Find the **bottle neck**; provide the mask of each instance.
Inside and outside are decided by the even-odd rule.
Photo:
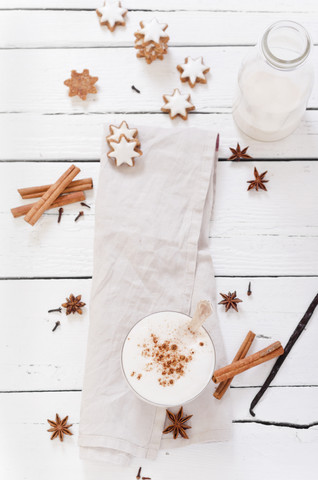
[[[302,65],[307,59],[310,53],[312,43],[309,35],[305,28],[296,22],[288,21],[280,21],[271,25],[264,33],[260,42],[260,49],[267,63],[274,68],[282,70],[292,70]]]

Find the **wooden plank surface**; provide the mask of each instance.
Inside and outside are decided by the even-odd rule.
[[[215,208],[211,228],[211,251],[217,275],[318,275],[317,210],[317,190],[315,186],[318,164],[310,161],[288,162],[256,162],[260,173],[268,169],[268,192],[247,191],[247,180],[253,178],[253,166],[250,162],[242,163],[218,162]],[[94,210],[85,210],[85,216],[75,223],[74,219],[79,210],[78,204],[66,207],[62,223],[57,225],[57,211],[53,210],[44,215],[35,227],[31,228],[20,218],[14,219],[8,209],[27,202],[20,201],[16,188],[49,183],[66,170],[68,164],[58,163],[13,163],[0,164],[0,182],[4,198],[0,211],[0,228],[7,233],[2,239],[0,258],[2,263],[1,277],[28,276],[48,277],[53,276],[63,277],[67,271],[69,276],[92,275],[92,269]],[[87,192],[88,202],[92,204],[97,185],[98,163],[80,163],[82,178],[93,176],[95,189]],[[294,193],[303,185],[307,186],[302,191],[302,203]]]
[[[211,228],[211,250],[217,276],[217,292],[236,291],[243,300],[239,314],[217,307],[228,356],[232,358],[248,329],[256,331],[255,350],[275,340],[285,343],[317,291],[318,281],[317,169],[318,131],[317,46],[313,54],[316,82],[304,120],[294,135],[280,142],[262,143],[250,139],[237,130],[231,118],[231,108],[239,65],[266,26],[282,18],[304,23],[318,45],[318,5],[316,0],[243,0],[233,0],[122,0],[129,10],[126,27],[117,29],[113,34],[99,26],[95,10],[103,0],[2,0],[0,4],[0,61],[5,74],[0,77],[0,186],[3,197],[0,210],[1,248],[0,296],[3,324],[0,340],[0,478],[11,480],[69,479],[90,480],[135,478],[139,459],[128,469],[79,461],[77,442],[80,396],[81,389],[88,324],[89,293],[91,281],[95,190],[86,196],[92,207],[78,223],[73,222],[79,205],[66,206],[61,224],[57,226],[57,211],[50,211],[33,230],[20,219],[12,219],[8,209],[23,203],[19,198],[15,188],[50,182],[69,166],[69,161],[79,161],[83,176],[93,176],[96,187],[102,123],[118,122],[125,117],[131,125],[154,124],[165,126],[195,125],[221,131],[220,158],[226,160],[230,147],[239,141],[255,159],[237,164],[220,161],[218,165],[216,202]],[[161,452],[156,462],[142,462],[143,472],[154,480],[216,477],[225,480],[305,479],[316,480],[318,365],[315,351],[317,311],[269,390],[256,409],[256,420],[248,414],[249,403],[270,369],[270,364],[262,365],[237,377],[231,390],[233,405],[233,437],[230,442],[196,446]],[[140,22],[154,17],[169,24],[170,48],[166,59],[149,66],[135,57],[133,34]],[[197,110],[186,122],[174,122],[160,112],[163,94],[177,88],[190,93]],[[79,70],[86,68],[99,77],[98,94],[85,103],[78,99],[70,99],[63,83],[73,68]],[[207,83],[192,90],[181,82],[175,66],[187,56],[202,56],[211,68]],[[64,442],[50,442],[46,421],[58,412],[70,416],[75,435]],[[57,307],[70,292],[81,293],[87,304],[84,315],[68,317],[46,310]],[[246,192],[246,180],[251,179],[254,164],[261,171],[268,170],[268,192]],[[252,297],[245,296],[249,279],[252,283]],[[58,318],[62,324],[53,334],[52,327]],[[140,96],[130,89],[133,84],[142,91]]]
[[[272,160],[287,159],[318,159],[318,111],[307,111],[301,125],[292,136],[278,142],[273,145],[269,142],[259,142],[248,137],[238,130],[233,121],[229,109],[221,109],[227,111],[207,114],[189,115],[186,125],[180,121],[173,121],[164,113],[156,115],[150,114],[104,114],[74,115],[16,114],[0,114],[0,160],[73,160],[96,160],[100,158],[102,126],[112,124],[119,125],[124,118],[131,127],[150,124],[164,127],[183,126],[194,126],[219,131],[221,135],[220,148],[220,158],[227,159],[230,153],[229,147],[235,147],[238,141],[242,147],[250,144],[249,153],[256,159],[268,159]]]
[[[271,24],[277,21],[286,19],[286,12],[270,13],[247,12],[243,15],[239,12],[229,11],[225,12],[193,11],[146,11],[140,12],[132,11],[127,14],[125,28],[116,28],[114,32],[110,32],[106,27],[100,27],[98,19],[95,11],[48,11],[42,10],[36,11],[2,10],[0,14],[0,46],[7,48],[51,47],[55,48],[65,46],[70,47],[123,46],[134,45],[134,33],[139,27],[139,21],[150,21],[155,16],[160,22],[169,24],[168,32],[170,38],[169,45],[254,45],[257,41],[260,34]],[[311,32],[314,43],[318,43],[318,32],[316,27],[317,17],[316,13],[288,12],[288,19],[302,24]]]
[[[66,279],[56,280],[47,280],[20,280],[0,281],[0,296],[2,307],[2,317],[11,321],[4,322],[0,343],[0,391],[65,390],[82,389],[82,384],[89,317],[90,289],[91,279]],[[257,337],[251,351],[257,351],[278,340],[284,345],[318,290],[318,278],[217,278],[217,292],[225,293],[236,290],[238,295],[243,301],[239,306],[239,314],[232,310],[226,313],[223,306],[217,305],[217,311],[229,361],[233,358],[248,330],[254,331]],[[313,347],[313,340],[318,336],[318,310],[303,335],[297,343],[273,385],[318,385],[317,378],[318,358]],[[269,362],[238,376],[233,380],[233,386],[237,387],[258,386],[262,384],[273,362]],[[48,313],[49,309],[59,307],[69,293],[82,295],[83,301],[87,304],[82,315],[73,315],[67,316],[63,313]],[[252,284],[252,296],[248,298],[246,294],[249,279]],[[55,332],[51,331],[58,319],[62,323]],[[222,298],[217,294],[217,302]]]
[[[191,99],[196,108],[196,112],[209,112],[232,106],[237,80],[237,74],[241,61],[251,48],[245,47],[185,47],[175,48],[171,47],[166,59],[148,65],[141,59],[136,59],[136,49],[130,48],[58,49],[14,50],[0,50],[0,62],[10,76],[10,84],[7,80],[7,76],[0,76],[0,91],[1,111],[6,113],[15,112],[73,113],[159,112],[163,103],[162,94],[171,94],[174,88],[178,88],[183,92],[191,93]],[[81,71],[87,67],[92,75],[100,77],[97,84],[98,93],[93,95],[85,102],[78,97],[68,97],[68,88],[63,84],[65,79],[69,78],[71,69]],[[211,67],[207,83],[191,89],[188,84],[182,84],[176,67],[189,55],[195,57],[202,55],[206,64]],[[308,104],[309,108],[318,108],[318,89],[314,88]],[[318,76],[318,46],[314,51],[314,67]],[[130,88],[133,84],[142,92],[139,96]]]
[[[305,428],[297,429],[272,425],[234,423],[233,428],[233,436],[230,442],[195,445],[191,447],[161,451],[156,462],[134,460],[132,466],[124,468],[98,462],[84,462],[78,459],[77,441],[80,401],[80,392],[46,393],[0,394],[0,448],[4,455],[0,467],[0,477],[12,480],[32,480],[44,478],[48,480],[75,478],[79,480],[95,480],[115,478],[121,480],[135,478],[139,465],[143,468],[143,474],[151,476],[154,480],[176,478],[204,478],[212,472],[219,474],[225,480],[253,480],[257,478],[287,478],[291,480],[302,478],[309,480],[316,480],[316,455],[318,439],[318,426],[308,427],[312,419],[313,406],[318,402],[318,388],[289,389],[272,389],[258,409],[260,419],[295,421],[304,424]],[[54,418],[56,411],[63,415],[69,415],[74,436],[65,438],[64,442],[50,441],[46,419]],[[233,392],[233,414],[236,421],[246,420],[246,408],[255,391],[245,389]],[[299,405],[304,406],[300,411]]]
[[[317,4],[316,0],[302,0],[302,3],[295,0],[268,0],[265,2],[262,0],[245,0],[240,2],[239,6],[236,0],[212,0],[201,0],[194,3],[193,0],[124,0],[123,5],[130,10],[150,10],[155,11],[159,10],[164,11],[179,10],[202,11],[233,11],[248,12],[252,11],[257,12],[307,12],[317,12]],[[79,10],[84,9],[93,10],[100,6],[103,2],[102,0],[66,0],[33,0],[2,0],[0,4],[0,9],[46,9]]]

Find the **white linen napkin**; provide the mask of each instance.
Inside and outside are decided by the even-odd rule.
[[[159,448],[178,447],[200,442],[226,441],[229,437],[231,420],[229,405],[229,393],[220,401],[213,397],[214,386],[212,382],[198,398],[184,406],[185,413],[194,415],[190,421],[189,440],[181,438],[174,440],[171,434],[161,435],[165,422],[165,409],[155,407],[140,400],[128,387],[121,371],[120,359],[122,345],[128,331],[138,320],[151,313],[164,310],[172,310],[192,315],[199,300],[210,300],[215,314],[204,323],[211,335],[216,348],[217,366],[226,364],[221,336],[216,315],[215,288],[212,263],[208,246],[209,222],[213,203],[216,154],[215,155],[216,134],[191,127],[167,129],[140,125],[138,129],[143,156],[137,159],[134,167],[122,166],[118,168],[107,158],[106,129],[104,135],[96,209],[94,267],[90,308],[90,322],[84,384],[82,398],[79,441],[81,458],[108,461],[123,465],[129,463],[131,457],[156,458]]]

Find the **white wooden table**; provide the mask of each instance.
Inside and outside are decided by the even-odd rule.
[[[318,93],[316,81],[307,113],[299,129],[289,138],[277,143],[258,143],[240,134],[232,123],[231,104],[239,63],[265,27],[278,19],[296,20],[305,25],[318,46],[317,0],[255,0],[122,0],[129,9],[126,28],[119,27],[113,34],[100,26],[94,10],[102,0],[0,0],[0,168],[1,196],[0,219],[1,240],[0,431],[0,478],[6,480],[68,480],[135,479],[139,460],[130,468],[84,463],[78,459],[77,433],[88,321],[88,314],[69,317],[47,313],[48,309],[59,305],[68,293],[80,294],[88,303],[92,269],[94,207],[75,223],[78,205],[67,207],[61,223],[57,226],[57,211],[51,211],[31,230],[22,219],[12,219],[9,209],[21,203],[15,188],[46,183],[55,178],[73,161],[81,167],[83,177],[98,176],[101,126],[114,116],[119,120],[125,117],[132,126],[137,122],[169,126],[179,124],[160,112],[163,94],[177,87],[186,92],[191,91],[185,83],[181,85],[176,67],[186,56],[202,56],[211,70],[207,85],[197,86],[191,93],[197,111],[188,118],[188,124],[217,129],[221,135],[221,149],[217,175],[217,194],[211,230],[211,249],[220,293],[235,290],[243,301],[239,313],[218,311],[229,357],[233,356],[248,329],[255,330],[259,349],[278,338],[284,344],[317,291],[318,261]],[[233,382],[233,438],[230,442],[196,446],[161,452],[156,462],[141,462],[143,473],[155,480],[184,480],[200,478],[241,479],[316,479],[318,438],[318,316],[317,311],[252,418],[248,412],[249,404],[270,369],[268,363],[239,376]],[[135,56],[133,33],[139,22],[154,17],[169,24],[170,45],[167,59],[149,65]],[[64,82],[71,70],[84,68],[98,76],[99,95],[86,102],[68,97]],[[54,417],[55,412],[70,416],[75,434],[62,443],[49,440],[46,419]],[[251,179],[254,165],[261,171],[268,170],[268,192],[246,192],[246,180]],[[249,145],[253,160],[233,164],[224,160],[238,140],[242,146]],[[313,55],[316,71],[318,67],[318,49],[316,45]],[[60,318],[63,324],[52,334],[52,326]],[[252,282],[252,297],[246,297],[248,281]],[[94,195],[91,191],[86,200],[94,206]],[[131,84],[141,90],[140,95],[131,90]]]

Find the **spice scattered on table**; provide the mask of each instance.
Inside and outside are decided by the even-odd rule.
[[[279,356],[283,355],[284,351],[283,347],[279,341],[277,341],[265,348],[249,356],[236,361],[230,364],[215,371],[212,379],[215,383],[219,383],[227,380],[249,369],[266,362],[270,360]]]
[[[233,360],[232,364],[233,363],[246,357],[246,356],[255,337],[255,333],[251,331],[249,331],[244,340]],[[220,382],[213,395],[216,399],[221,400],[224,395],[229,387],[234,377],[233,377],[221,382]]]
[[[93,187],[93,182],[92,178],[85,178],[78,180],[74,180],[63,190],[62,194],[70,193],[75,192],[79,192],[92,189]],[[20,194],[21,198],[25,199],[38,198],[43,196],[43,194],[53,185],[49,184],[45,185],[33,187],[29,187],[17,189],[18,193]]]
[[[64,84],[69,87],[69,97],[78,96],[83,100],[86,100],[88,93],[96,94],[97,90],[94,84],[98,81],[98,77],[92,77],[89,73],[89,69],[84,69],[82,73],[78,73],[77,71],[73,70],[71,72],[71,78],[64,81]]]
[[[73,426],[72,425],[72,424],[67,425],[68,416],[66,416],[62,421],[60,418],[58,414],[56,414],[56,418],[55,422],[51,420],[47,419],[47,422],[53,427],[47,430],[48,432],[52,432],[51,439],[52,440],[58,437],[62,443],[65,434],[66,435],[73,435],[73,433],[68,429]]]
[[[38,201],[34,203],[24,218],[24,220],[32,226],[38,221],[44,212],[52,206],[53,202],[55,202],[65,189],[71,183],[74,178],[80,171],[80,169],[74,165],[71,165],[58,179],[55,183],[50,186],[49,188]],[[57,205],[62,207],[62,204]]]
[[[133,85],[131,86],[132,90],[133,90],[137,93],[140,94],[141,93],[139,89],[138,89]]]
[[[251,159],[252,157],[246,153],[249,147],[245,147],[242,151],[238,142],[237,145],[236,149],[229,147],[229,148],[232,153],[232,154],[228,159],[228,160],[235,161],[239,161],[242,159]]]
[[[241,302],[242,302],[242,300],[236,297],[236,291],[232,292],[234,293],[228,292],[228,295],[221,293],[220,294],[223,298],[224,299],[218,303],[225,306],[225,312],[226,312],[231,308],[233,308],[237,313],[238,311],[237,304]]]
[[[247,296],[251,296],[252,293],[251,288],[251,283],[250,281],[248,285]]]
[[[84,212],[82,211],[80,211],[74,220],[76,222],[80,217],[84,215]]]
[[[62,312],[62,308],[61,307],[57,308],[48,310],[48,313],[56,312],[60,312],[61,313]]]
[[[58,218],[57,223],[60,223],[62,215],[64,211],[65,210],[61,207],[60,206],[58,213]]]
[[[75,314],[75,313],[82,314],[82,308],[87,304],[81,301],[82,294],[75,297],[72,293],[67,299],[66,297],[66,303],[62,303],[62,307],[66,308],[66,315],[68,315],[72,313]]]
[[[140,480],[141,476],[141,473],[142,467],[139,467],[136,477],[136,480]]]
[[[176,439],[179,435],[184,438],[187,439],[189,438],[187,434],[186,430],[191,428],[191,426],[187,425],[188,420],[192,417],[192,415],[184,416],[183,415],[183,407],[181,407],[177,414],[173,414],[170,410],[166,410],[167,415],[172,423],[172,424],[165,428],[162,433],[164,434],[173,433],[173,438]]]
[[[84,202],[79,203],[83,206],[84,206],[90,209],[91,207],[87,204]]]
[[[71,204],[76,203],[82,200],[85,200],[85,196],[84,192],[77,191],[79,192],[70,193],[65,195],[61,195],[50,205],[45,208],[48,210],[60,207],[63,205],[67,205]],[[26,215],[30,211],[32,207],[36,205],[36,202],[32,203],[13,208],[11,210],[13,217],[17,218]]]
[[[252,401],[250,407],[249,411],[252,416],[256,416],[253,410],[266,391],[273,380],[276,376],[282,365],[296,342],[307,325],[318,304],[318,293],[309,306],[307,310],[295,329],[288,341],[286,345],[284,350],[284,354],[278,358],[263,385]]]
[[[267,171],[266,171],[261,174],[259,174],[255,166],[254,169],[254,174],[255,180],[251,180],[246,182],[250,184],[248,187],[248,191],[255,188],[257,192],[260,189],[266,191],[268,190],[264,184],[270,180],[264,180],[264,178],[267,173]]]
[[[56,321],[55,325],[52,330],[53,333],[56,329],[57,329],[60,324],[60,321]]]

